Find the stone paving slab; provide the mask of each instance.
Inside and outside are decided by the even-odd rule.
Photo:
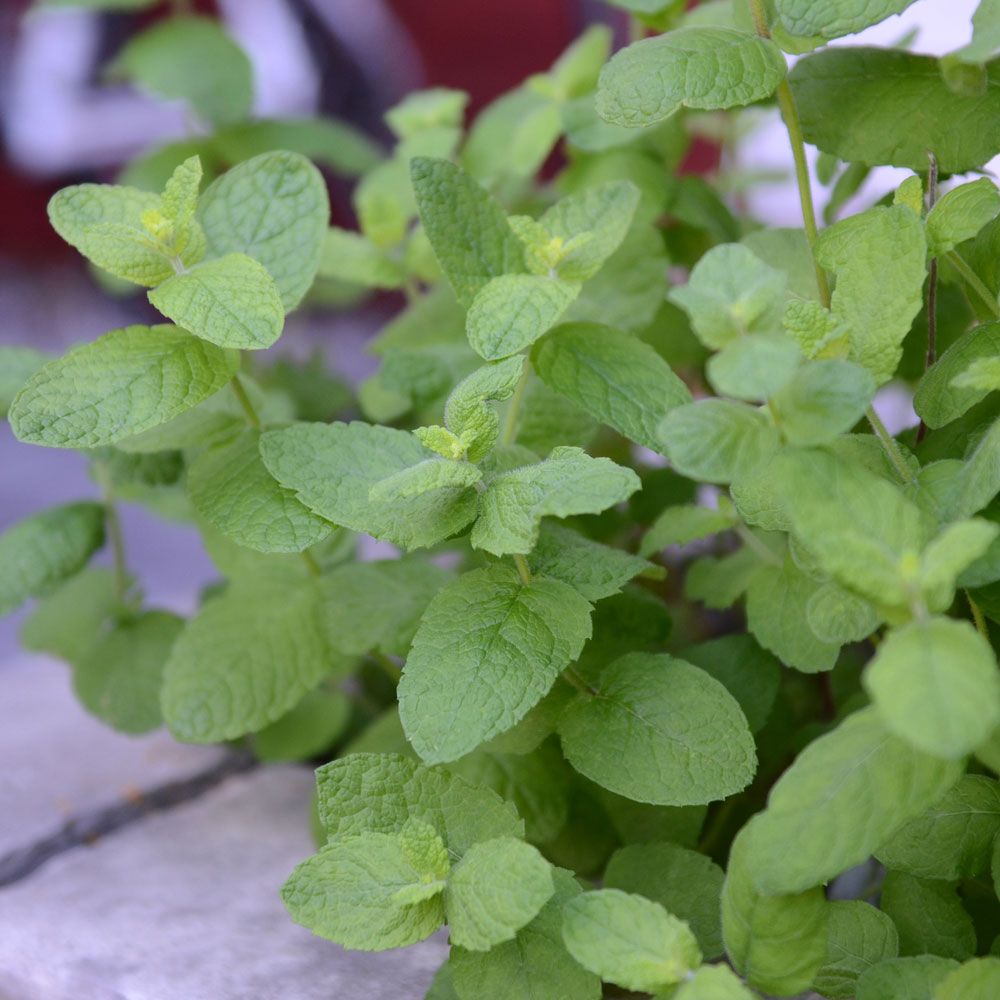
[[[171,782],[183,781],[218,765],[226,751],[216,747],[179,745],[164,729],[138,738],[120,735],[83,711],[72,692],[68,666],[45,656],[24,655],[0,664],[0,822],[0,858],[54,834],[73,817],[137,798],[144,792]]]
[[[345,952],[291,922],[280,901],[279,888],[295,864],[314,850],[306,821],[313,774],[303,768],[283,765],[229,778],[197,801],[151,816],[88,847],[77,848],[50,861],[38,872],[0,892],[0,1000],[420,1000],[447,951],[441,936],[404,951],[375,954]]]

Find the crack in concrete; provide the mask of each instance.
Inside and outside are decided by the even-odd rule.
[[[196,775],[166,783],[141,793],[132,799],[116,802],[108,806],[72,817],[65,824],[52,834],[0,857],[0,888],[20,881],[40,868],[52,858],[82,846],[90,845],[100,838],[138,821],[152,813],[166,811],[198,798],[230,776],[250,771],[258,765],[256,759],[247,752],[235,751],[210,768]]]

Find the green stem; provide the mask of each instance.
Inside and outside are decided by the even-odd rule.
[[[310,574],[315,577],[320,577],[323,573],[320,565],[313,554],[308,549],[300,551],[300,554]]]
[[[967,589],[965,595],[971,611],[974,623],[978,632],[989,642],[989,631],[986,619],[981,609],[978,604],[972,597]]]
[[[518,554],[514,554],[513,559],[524,586],[530,585],[532,581],[532,575],[526,559],[523,555]]]
[[[96,465],[97,477],[101,485],[105,514],[105,521],[107,536],[111,546],[112,554],[116,602],[121,606],[125,606],[129,584],[123,536],[120,519],[115,501],[110,477],[104,462]]]
[[[780,561],[772,551],[763,543],[759,540],[749,528],[742,524],[737,524],[735,528],[736,533],[743,542],[749,548],[756,554],[766,563],[773,565],[780,565]]]
[[[239,375],[234,375],[231,380],[231,385],[236,396],[246,416],[248,421],[254,429],[259,430],[263,427],[259,416],[249,396],[241,383]]]
[[[718,841],[726,826],[738,801],[737,796],[731,796],[723,801],[717,809],[698,843],[697,848],[700,853],[709,854]]]
[[[913,475],[897,443],[877,414],[873,407],[869,406],[866,413],[867,420],[881,443],[886,454],[898,475],[905,484],[911,484],[915,481]]]
[[[815,210],[811,190],[809,172],[800,120],[787,79],[783,79],[776,91],[776,97],[789,138],[794,164],[804,228],[810,248],[814,248],[818,235]],[[750,0],[750,8],[756,32],[761,38],[769,39],[770,35],[763,0]],[[813,257],[813,263],[821,301],[825,308],[830,306],[831,296],[828,279],[825,271]]]
[[[988,309],[995,320],[1000,318],[1000,306],[996,298],[985,284],[963,258],[955,251],[951,251],[946,254],[946,258],[949,263],[959,274],[970,289],[974,291]]]
[[[531,372],[531,364],[526,358],[522,372],[507,409],[504,425],[500,440],[500,444],[507,445],[512,444],[516,435],[517,427],[517,420]]]

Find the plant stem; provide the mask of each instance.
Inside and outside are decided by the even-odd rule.
[[[254,429],[260,430],[262,426],[260,418],[252,402],[241,383],[239,375],[234,375],[231,380],[231,385],[236,396],[249,422]]]
[[[936,255],[930,259],[926,306],[927,314],[927,347],[925,359],[925,372],[936,362],[937,316],[938,261]],[[927,209],[929,213],[936,203],[938,186],[938,166],[936,158],[933,153],[928,153],[929,163]],[[919,445],[927,434],[927,426],[922,418],[917,429],[915,441]]]
[[[97,478],[101,486],[105,515],[105,526],[112,553],[116,602],[121,606],[125,606],[129,583],[127,570],[123,535],[120,519],[114,497],[110,476],[104,463],[96,463]]]
[[[506,445],[513,443],[517,429],[517,420],[531,372],[531,364],[526,358],[522,372],[507,409],[500,443]]]
[[[307,549],[300,551],[300,554],[310,574],[315,577],[320,577],[322,574],[322,570],[314,555]]]
[[[738,801],[737,796],[730,796],[720,804],[698,842],[697,849],[699,853],[710,854],[712,849],[725,829],[727,823]]]
[[[897,443],[877,414],[873,407],[869,406],[866,412],[866,416],[870,425],[881,443],[886,454],[897,473],[905,484],[913,484],[914,478]]]
[[[514,554],[513,558],[519,574],[524,585],[527,586],[532,582],[532,576],[527,562],[524,556],[519,554]]]
[[[981,609],[977,603],[972,597],[967,589],[965,595],[971,611],[974,623],[978,632],[989,642],[989,629],[984,615]]]
[[[958,272],[969,288],[973,290],[990,312],[994,319],[1000,319],[1000,306],[996,298],[985,284],[963,258],[955,251],[951,251],[946,254],[946,258],[951,266]]]
[[[783,79],[776,91],[776,97],[789,138],[794,164],[804,228],[810,248],[813,251],[818,235],[815,212],[810,183],[809,172],[800,120],[787,79]],[[750,8],[756,32],[760,38],[769,39],[770,35],[763,0],[750,0]],[[828,279],[825,271],[813,257],[813,263],[821,301],[825,308],[830,306],[831,296]]]

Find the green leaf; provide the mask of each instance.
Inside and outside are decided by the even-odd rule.
[[[938,985],[934,994],[934,1000],[991,1000],[1000,989],[1000,959],[993,957],[982,957],[969,960],[959,969],[952,971]]]
[[[659,427],[660,450],[665,452],[675,469],[683,475],[704,482],[725,484],[740,479],[767,461],[779,446],[778,433],[764,412],[743,403],[719,399],[705,399],[673,409]]]
[[[214,19],[180,15],[158,24],[136,36],[123,48],[109,68],[111,75],[130,79],[141,87],[167,99],[181,99],[188,103],[199,117],[216,126],[237,122],[249,116],[253,98],[252,66],[247,56]]]
[[[150,303],[172,321],[204,340],[222,347],[255,350],[271,346],[281,334],[284,323],[284,311],[278,290],[268,271],[257,261],[243,254],[233,253],[203,263],[167,279],[149,294]]]
[[[734,526],[731,518],[725,511],[694,505],[678,505],[665,508],[649,528],[642,540],[639,552],[646,557],[673,545],[682,545],[729,529]]]
[[[920,380],[914,398],[914,409],[930,429],[937,429],[958,418],[982,400],[989,391],[987,387],[961,384],[956,380],[979,361],[991,360],[1000,353],[1000,323],[988,323],[963,333],[941,356]]]
[[[492,480],[481,498],[479,516],[472,530],[471,540],[474,547],[484,549],[496,555],[531,552],[538,538],[541,519],[546,516],[567,517],[572,515],[598,513],[613,505],[624,501],[641,487],[640,481],[632,470],[618,465],[605,458],[593,458],[578,448],[561,447],[554,450],[546,460],[501,474]]]
[[[281,762],[307,760],[329,749],[334,742],[343,735],[350,721],[352,706],[350,699],[339,691],[318,689],[310,692],[286,714],[254,735],[253,748],[258,759],[267,762]]]
[[[719,904],[724,877],[722,870],[707,856],[677,845],[665,842],[633,845],[619,849],[612,857],[605,871],[602,886],[643,896],[660,904],[669,912],[688,924],[705,958],[714,959],[723,953]]]
[[[506,274],[489,280],[477,291],[469,309],[467,320],[467,332],[470,344],[486,360],[501,359],[526,349],[557,322],[579,293],[580,285],[551,277],[526,274]]]
[[[238,164],[212,183],[200,198],[198,216],[206,237],[209,258],[219,258],[231,253],[242,253],[256,260],[266,268],[277,286],[285,310],[289,311],[297,306],[311,286],[318,268],[328,227],[329,205],[325,183],[317,168],[299,153],[277,151],[262,154]]]
[[[866,859],[906,823],[936,801],[957,781],[961,773],[960,764],[925,755],[888,733],[875,710],[870,708],[852,714],[834,730],[809,744],[770,792],[767,809],[756,819],[747,845],[748,859],[756,889],[767,894],[797,893],[824,882]]]
[[[336,665],[319,625],[319,590],[314,579],[295,583],[279,577],[232,582],[221,595],[211,598],[183,630],[166,665],[162,701],[164,717],[175,736],[187,742],[213,742],[257,731],[289,712]]]
[[[970,623],[942,617],[915,621],[891,631],[881,644],[865,673],[864,683],[888,729],[923,752],[958,761],[986,739],[1000,721],[1000,674],[990,645]]]
[[[921,880],[903,872],[890,871],[883,882],[880,901],[881,909],[895,922],[899,935],[900,953],[905,956],[931,954],[963,961],[971,957],[976,951],[976,934],[972,919],[965,910],[953,885],[942,881]]]
[[[926,218],[928,249],[931,256],[941,256],[954,249],[957,245],[974,236],[1000,213],[1000,192],[989,178],[981,178],[975,181],[961,185],[947,192],[931,209]]]
[[[454,945],[473,951],[486,951],[503,942],[513,939],[518,931],[533,920],[555,891],[550,866],[534,847],[512,837],[503,837],[475,844],[467,851],[449,878],[444,899],[451,940]]]
[[[109,632],[97,640],[75,666],[73,677],[74,691],[81,702],[91,713],[121,732],[138,735],[161,726],[160,693],[164,668],[171,649],[183,627],[183,619],[164,611],[147,611],[134,618],[119,623]]]
[[[653,348],[632,336],[596,323],[577,322],[559,326],[534,348],[532,358],[536,371],[546,384],[631,440],[654,450],[659,447],[657,430],[664,417],[673,409],[691,401],[690,391]]]
[[[447,161],[416,157],[410,163],[411,177],[421,219],[436,256],[460,303],[468,310],[479,291],[493,279],[503,275],[523,271],[523,251],[519,241],[511,229],[501,208],[482,187],[460,169]]]
[[[513,806],[490,789],[478,788],[443,768],[428,768],[411,759],[388,753],[352,753],[317,769],[318,808],[320,820],[332,839],[365,832],[389,833],[401,831],[409,820],[417,819],[432,826],[446,843],[452,858],[459,859],[472,844],[498,837],[523,837],[524,827]]]
[[[828,907],[822,888],[815,887],[794,895],[763,895],[754,887],[753,868],[749,858],[749,841],[759,820],[755,818],[736,836],[731,848],[722,899],[722,925],[726,951],[734,967],[752,986],[770,993],[789,996],[808,989],[826,959]]]
[[[21,644],[25,649],[49,652],[70,663],[79,662],[98,638],[113,615],[120,607],[114,571],[104,567],[89,567],[60,583],[57,588],[39,602],[22,624],[19,636]]]
[[[876,856],[889,868],[927,879],[957,880],[977,877],[989,871],[993,841],[1000,828],[1000,784],[985,776],[969,774],[964,776],[940,799],[918,816],[909,821],[876,851]]]
[[[104,542],[104,508],[97,503],[79,502],[52,508],[30,516],[14,524],[0,535],[0,565],[4,566],[0,579],[0,616],[4,616],[15,610],[27,599],[42,594],[83,568],[91,556]]]
[[[50,355],[29,347],[7,346],[0,346],[0,417],[5,417],[14,399],[26,381],[51,359]]]
[[[682,983],[675,991],[663,996],[660,1000],[755,1000],[755,996],[743,984],[742,980],[725,965],[703,966],[692,974],[691,978]]]
[[[829,581],[811,589],[811,593],[806,604],[805,615],[809,630],[822,642],[839,646],[848,643],[863,641],[874,633],[881,620],[879,613],[870,602],[849,592],[833,581]]]
[[[322,594],[321,621],[331,645],[345,652],[359,655],[376,649],[389,655],[405,656],[424,610],[438,591],[455,580],[452,572],[415,557],[365,563],[348,563],[324,574],[320,584]]]
[[[933,1000],[936,985],[949,975],[951,970],[959,967],[955,960],[932,955],[886,960],[864,973],[857,982],[856,1000],[928,1000]]]
[[[764,401],[776,394],[795,374],[802,360],[799,345],[789,337],[762,334],[755,336],[745,336],[730,342],[717,354],[710,358],[706,367],[707,379],[718,394],[746,401]]]
[[[728,608],[737,601],[763,567],[759,556],[752,550],[746,547],[721,558],[704,557],[692,563],[685,578],[684,587],[685,596],[689,599],[703,602],[708,608],[719,609]]]
[[[456,582],[440,591],[429,605],[417,630],[398,690],[401,718],[408,738],[421,758],[431,763],[453,761],[498,734],[510,729],[546,694],[562,670],[577,656],[590,633],[590,604],[565,582],[537,577],[527,585],[508,567],[498,565],[464,574]]]
[[[773,656],[761,648],[750,636],[737,634],[725,636],[685,648],[681,654],[682,658],[700,668],[724,685],[740,705],[752,732],[758,732],[767,721],[778,693],[781,678],[779,664]]]
[[[688,925],[651,900],[615,889],[603,889],[584,893],[569,901],[564,907],[563,938],[569,952],[579,963],[605,980],[628,989],[654,992],[684,979],[702,961],[698,944]]]
[[[796,445],[817,445],[826,443],[851,429],[864,415],[875,393],[875,381],[866,369],[849,361],[831,359],[808,362],[770,398],[768,406],[785,440]]]
[[[369,500],[382,504],[390,504],[429,494],[438,494],[443,490],[460,490],[476,486],[482,480],[482,471],[476,466],[466,461],[455,461],[435,456],[392,474],[372,485],[369,491]]]
[[[671,290],[668,297],[688,313],[695,333],[708,348],[720,349],[746,335],[755,333],[770,334],[780,332],[785,301],[786,275],[766,264],[745,246],[738,244],[725,244],[712,249],[701,258],[692,270],[687,284]]]
[[[191,408],[222,388],[237,371],[238,357],[172,326],[134,326],[112,331],[43,366],[24,386],[13,402],[8,418],[15,434],[21,441],[52,447],[86,448],[108,445],[161,424]]]
[[[850,358],[869,370],[880,385],[893,375],[902,355],[902,343],[923,303],[923,287],[926,275],[926,243],[923,226],[918,216],[905,206],[895,205],[891,207],[876,207],[842,221],[823,231],[815,246],[816,262],[837,277],[831,305],[832,315],[846,324],[849,330]]]
[[[774,9],[783,26],[791,35],[803,37],[819,36],[825,39],[832,39],[861,31],[907,9],[916,0],[833,0],[829,3],[817,4],[808,0],[774,0]]]
[[[474,488],[448,486],[429,492],[386,501],[370,494],[373,487],[380,482],[434,456],[410,432],[360,423],[300,424],[281,430],[264,432],[260,444],[261,456],[268,470],[281,485],[294,491],[299,500],[317,515],[342,526],[393,542],[407,549],[430,546],[464,529],[475,516],[478,502]]]
[[[647,127],[668,118],[683,107],[701,110],[716,110],[746,105],[769,97],[785,77],[786,69],[784,58],[775,43],[743,32],[724,28],[686,28],[637,42],[615,55],[600,73],[597,101],[598,114],[608,122],[629,127]]]
[[[399,288],[404,284],[405,272],[399,264],[359,233],[333,227],[327,232],[318,271],[321,277],[332,278],[369,288]]]
[[[564,753],[574,768],[603,787],[637,801],[666,805],[695,805],[722,799],[744,788],[752,779],[757,762],[752,735],[738,703],[722,684],[695,666],[666,655],[630,653],[607,665],[595,679],[593,692],[583,692],[564,712],[558,725]],[[623,759],[631,761],[628,769],[620,767]]]
[[[477,369],[460,382],[451,393],[445,405],[445,422],[449,430],[460,439],[470,461],[478,461],[490,451],[499,437],[500,421],[495,409],[487,404],[507,400],[513,395],[524,373],[525,359],[520,355],[505,360],[485,365]]]
[[[406,138],[427,129],[442,126],[461,126],[468,96],[464,91],[440,87],[436,87],[410,93],[384,115],[386,122],[398,138]]]
[[[444,916],[443,894],[450,864],[444,845],[432,828],[416,820],[397,833],[366,832],[334,839],[297,867],[282,888],[282,898],[293,919],[317,934],[348,948],[372,951],[408,946],[429,936],[441,926]]]
[[[562,525],[543,521],[538,540],[527,559],[532,574],[560,580],[570,585],[589,601],[595,602],[619,592],[628,581],[639,575],[652,576],[662,569],[644,559],[621,550],[593,541]]]
[[[492,1000],[535,1000],[543,997],[547,1000],[598,1000],[602,992],[598,977],[583,968],[568,954],[562,940],[562,913],[564,905],[581,894],[581,888],[570,872],[554,868],[551,873],[555,892],[535,918],[520,930],[512,941],[502,943],[483,953],[453,945],[449,963],[457,996],[463,1000],[478,1000],[487,996]]]
[[[780,563],[763,565],[748,583],[746,611],[748,628],[758,642],[789,666],[807,673],[816,673],[831,670],[835,665],[839,652],[839,644],[820,638],[808,625],[808,607],[821,586],[800,569],[789,553]]]
[[[806,141],[846,161],[859,161],[870,166],[891,165],[922,172],[927,170],[927,152],[934,152],[941,170],[947,173],[962,173],[983,165],[1000,150],[1000,139],[989,126],[1000,111],[1000,79],[995,66],[988,69],[985,89],[980,94],[957,94],[946,85],[936,58],[893,49],[829,47],[800,60],[788,77]]]
[[[200,514],[235,542],[261,552],[299,552],[326,538],[335,529],[332,524],[313,513],[297,499],[292,491],[278,484],[264,466],[259,453],[260,431],[246,430],[228,442],[201,452],[188,468],[187,483],[192,502]]]
[[[899,943],[896,929],[890,917],[873,906],[858,900],[832,902],[828,908],[828,936],[826,961],[817,974],[813,984],[814,989],[832,1000],[853,1000],[857,979],[869,969],[886,960],[897,957]]]

